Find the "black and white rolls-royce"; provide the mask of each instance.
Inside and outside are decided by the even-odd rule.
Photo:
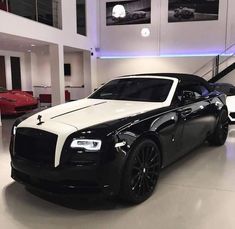
[[[184,155],[205,141],[217,146],[224,145],[228,132],[228,114],[225,102],[225,95],[211,89],[210,85],[203,79],[193,75],[173,74],[146,74],[140,75],[125,76],[110,81],[87,98],[57,106],[40,112],[25,119],[16,121],[12,130],[12,138],[10,147],[12,162],[12,178],[28,186],[52,192],[100,192],[110,195],[118,195],[129,202],[140,203],[150,197],[153,192],[157,182],[161,168],[165,167]]]

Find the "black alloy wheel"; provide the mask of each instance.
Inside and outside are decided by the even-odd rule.
[[[153,192],[157,182],[159,175],[161,165],[160,152],[155,142],[149,139],[144,139],[132,149],[126,165],[126,168],[124,174],[121,193],[121,197],[126,200],[133,203],[137,204],[142,202],[149,198]]]
[[[217,126],[213,135],[209,137],[208,141],[211,145],[220,146],[224,144],[227,138],[228,134],[229,125],[228,112],[224,109],[223,109],[220,114]]]

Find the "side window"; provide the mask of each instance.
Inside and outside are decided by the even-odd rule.
[[[174,97],[174,101],[176,101],[186,103],[190,103],[200,99],[203,97],[206,97],[209,93],[208,89],[203,85],[201,84],[188,84],[186,85],[179,85],[177,89]]]

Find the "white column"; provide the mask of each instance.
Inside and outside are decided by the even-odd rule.
[[[9,55],[5,55],[5,61],[6,77],[6,81],[7,89],[10,90],[12,89],[12,77],[11,66],[11,62],[10,57]]]
[[[49,46],[50,59],[51,71],[51,78],[52,106],[58,105],[65,102],[65,88],[64,69],[64,50],[63,45],[56,45],[54,44]]]
[[[22,90],[26,90],[28,91],[32,90],[32,83],[31,72],[29,72],[29,70],[31,71],[31,69],[28,68],[30,64],[31,63],[27,61],[31,61],[27,55],[27,54],[20,56],[20,64],[21,74]]]
[[[83,62],[84,80],[84,84],[85,96],[87,96],[91,94],[96,87],[97,83],[96,74],[97,76],[97,61],[95,56],[91,56],[91,53],[88,51],[84,51],[83,54]]]
[[[97,57],[95,53],[95,51],[93,56],[91,56],[91,87],[92,93],[97,87],[98,83],[97,74],[98,76],[97,71],[98,71],[97,66]]]
[[[24,55],[23,62],[21,58],[21,73],[22,85],[23,83],[22,89],[25,90],[29,91],[32,90],[32,83],[31,70],[32,72],[31,67],[31,58],[30,53],[25,53]],[[22,70],[22,64],[23,66],[24,64],[24,69]],[[22,72],[23,70],[24,74],[22,74]]]
[[[37,97],[40,95],[38,94],[37,93],[37,92],[36,88],[33,87],[37,85],[38,84],[34,82],[36,81],[37,83],[37,78],[39,77],[38,74],[37,60],[37,56],[36,53],[31,52],[30,55],[30,65],[31,79],[32,89],[35,97]]]

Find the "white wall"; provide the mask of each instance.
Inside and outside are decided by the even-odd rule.
[[[51,94],[51,74],[50,57],[48,52],[49,51],[44,49],[44,50],[37,51],[35,54],[34,52],[35,58],[33,61],[34,74],[31,76],[33,77],[32,82],[33,87],[35,94],[35,96],[39,97],[39,94]],[[64,77],[65,83],[65,87],[70,85],[70,88],[66,88],[71,94],[71,99],[76,100],[74,99],[79,99],[84,97],[84,88],[78,88],[84,84],[83,59],[83,55],[82,52],[78,52],[76,53],[65,53],[64,56],[64,63],[70,63],[71,65],[71,76],[67,77]],[[40,86],[42,87],[37,87]]]
[[[213,57],[182,57],[172,58],[161,57],[157,58],[143,58],[121,59],[98,59],[98,86],[116,77],[129,74],[148,73],[162,73],[166,72],[171,73],[169,72],[187,73],[192,74],[206,62],[210,60]]]
[[[63,28],[62,30],[29,20],[0,10],[0,22],[8,22],[6,23],[0,23],[0,31],[1,33],[24,37],[83,50],[94,51],[96,47],[101,48],[101,56],[113,55],[124,56],[135,55],[142,56],[187,53],[212,52],[224,49],[226,41],[230,44],[235,42],[235,15],[234,11],[235,5],[235,0],[220,0],[219,21],[188,22],[182,23],[168,23],[168,0],[152,0],[152,11],[151,24],[147,25],[106,26],[106,2],[111,0],[87,0],[87,37],[78,35],[76,31],[76,0],[62,0],[62,20]],[[71,71],[75,71],[74,76],[65,78],[65,85],[81,85],[80,83],[87,82],[93,89],[99,85],[116,76],[135,73],[154,72],[177,72],[192,73],[212,57],[164,58],[126,59],[99,59],[96,62],[96,57],[99,53],[94,52],[94,56],[89,59],[87,54],[88,63],[91,69],[84,72],[89,72],[91,78],[85,81],[81,78],[73,77],[77,74],[80,75],[87,63],[82,63],[81,59],[65,55],[65,61],[70,60],[74,63],[78,63],[75,68],[73,66]],[[50,63],[48,50],[41,50],[38,52],[29,54],[17,53],[21,56],[22,66],[21,71],[24,78],[22,84],[24,90],[31,90],[32,86],[39,85],[51,86],[50,67]],[[148,38],[141,37],[140,32],[143,27],[149,27],[152,35]],[[73,91],[73,98],[84,96],[83,89]],[[229,1],[229,10],[227,31],[226,35],[226,19],[227,1]],[[50,89],[44,88],[45,93],[50,93]],[[11,72],[8,67],[8,79]],[[8,85],[10,89],[9,81]]]
[[[66,53],[64,58],[64,62],[67,64],[71,64],[71,76],[65,77],[65,86],[80,86],[84,85],[83,68],[83,54],[81,53]]]
[[[71,65],[71,76],[67,77],[65,77],[65,86],[70,86],[66,88],[70,93],[72,101],[73,100],[80,99],[85,97],[84,88],[80,88],[85,84],[84,81],[84,74],[83,57],[83,53],[82,52],[78,53],[66,53],[64,59],[65,63],[70,63]]]
[[[227,46],[230,44],[235,43],[235,15],[234,11],[235,7],[235,0],[220,0],[219,7],[219,19],[212,21],[199,21],[176,23],[168,23],[168,0],[151,0],[151,24],[136,25],[106,26],[106,2],[112,1],[114,0],[100,0],[100,44],[99,44],[101,56],[138,56],[161,55],[183,54],[210,53],[219,53],[225,49],[227,41]],[[148,27],[151,31],[150,37],[146,38],[141,37],[140,32],[143,27]],[[228,21],[228,29],[226,27]],[[227,16],[227,9],[229,14]]]
[[[40,53],[36,53],[36,63],[32,63],[35,64],[35,69],[36,73],[33,78],[33,86],[51,86],[51,75],[50,70],[51,72],[50,61],[50,57],[48,53],[43,53],[38,52]]]
[[[234,12],[235,6],[235,1],[233,0],[228,0],[228,16],[227,20],[228,18],[227,29],[227,47],[228,47],[235,43],[235,10]],[[235,51],[235,47],[234,46],[232,50]]]
[[[106,26],[106,2],[109,2],[111,0],[100,0],[100,42],[101,54],[107,56],[112,55],[116,55],[118,56],[123,55],[127,56],[134,55],[157,55],[159,48],[159,42],[158,31],[160,27],[160,4],[159,0],[152,1],[152,11],[151,24],[139,25],[135,25],[117,26],[119,25],[111,26]],[[143,38],[141,35],[141,29],[144,27],[148,27],[151,31],[151,36],[147,38]]]
[[[90,51],[94,50],[97,45],[97,1],[91,0],[86,0],[87,18],[86,22],[87,26],[87,36],[77,35],[76,0],[61,0],[62,10],[62,29],[60,29],[49,26],[0,10],[0,22],[8,22],[6,23],[0,23],[0,33],[7,35],[11,35],[22,38],[32,39],[32,41],[42,41],[45,45],[45,41],[49,45],[57,45],[58,48],[64,46],[80,50]],[[21,64],[22,68],[22,76],[26,76],[22,79],[22,85],[23,89],[31,90],[32,85],[51,85],[50,74],[50,61],[48,53],[38,53],[26,54],[22,54]],[[91,79],[96,79],[96,64],[91,64],[90,75],[86,75]],[[76,79],[74,82],[65,82],[68,83],[83,83]],[[26,63],[23,63],[24,59],[24,55],[26,55]],[[30,80],[25,77],[32,76],[32,80]],[[96,59],[92,58],[92,62],[96,62]],[[59,92],[63,88],[58,88]],[[9,70],[7,75],[10,75]],[[61,69],[64,67],[60,65]],[[78,70],[80,76],[80,70]],[[26,74],[23,74],[25,70]],[[79,95],[84,93],[78,93]],[[64,81],[61,85],[63,85]]]
[[[80,86],[84,85],[83,70],[83,56],[82,52],[79,52],[75,53],[65,53],[64,56],[64,63],[72,64],[71,65],[71,76],[65,77],[65,86]],[[44,49],[36,52],[36,61],[35,66],[36,64],[36,70],[34,70],[38,73],[33,77],[33,85],[36,86],[51,86],[51,78],[50,69],[51,71],[50,64],[50,59],[48,51]]]
[[[227,0],[220,0],[219,9],[219,19],[211,21],[199,21],[176,23],[168,23],[168,1],[162,0],[161,3],[161,19],[160,42],[160,54],[178,54],[182,53],[185,54],[190,53],[188,54],[205,53],[215,53],[222,52],[225,48],[226,26],[227,4]]]
[[[27,53],[6,51],[0,51],[0,55],[5,56],[6,68],[7,88],[10,89],[12,88],[11,79],[11,75],[10,56],[20,57],[21,63],[21,69],[22,89],[25,90],[34,91],[34,95],[38,98],[39,94],[46,94],[51,93],[51,75],[50,58],[48,50],[44,47],[35,52],[31,53]],[[74,53],[70,54],[66,53],[64,57],[66,63],[70,63],[71,65],[72,74],[71,77],[65,77],[65,86],[80,86],[84,85],[83,70],[83,53]],[[71,94],[71,99],[77,99],[85,97],[83,88],[68,88],[65,90],[69,90]],[[42,87],[36,87],[40,85]]]
[[[77,34],[76,23],[76,0],[62,0],[62,30],[33,21],[4,11],[0,10],[0,21],[8,23],[0,23],[0,32],[7,34],[11,34],[16,36],[25,37],[33,39],[50,43],[63,44],[63,45],[80,49],[90,50],[90,48],[93,48],[94,39],[96,39],[96,34],[93,33],[97,32],[92,28],[95,26],[96,19],[96,15],[88,13],[89,11],[93,12],[96,8],[96,4],[94,4],[94,0],[86,0],[87,8],[87,37]]]

